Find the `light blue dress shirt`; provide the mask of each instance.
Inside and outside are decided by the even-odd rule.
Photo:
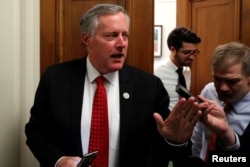
[[[234,130],[238,135],[242,135],[243,133],[250,121],[250,92],[249,92],[237,102],[232,103],[233,107],[230,111],[228,115],[228,122],[229,124]],[[193,155],[205,159],[207,147],[207,145],[211,131],[200,122],[198,122],[194,129],[192,138],[191,138],[193,143],[192,150]],[[218,99],[218,96],[214,86],[214,85],[213,81],[204,87],[201,93],[201,95],[207,98],[215,101],[222,105],[224,105],[222,101]],[[236,134],[236,140],[237,140],[235,145],[230,147],[224,148],[220,145],[223,149],[227,150],[235,150],[239,149],[240,145],[238,136]]]

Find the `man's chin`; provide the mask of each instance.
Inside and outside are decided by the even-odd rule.
[[[188,62],[185,64],[186,67],[190,67],[192,64],[192,62]]]
[[[122,61],[114,63],[111,65],[111,67],[112,69],[119,70],[123,68],[124,62]]]
[[[219,99],[224,102],[231,102],[233,100],[227,96],[219,96]]]
[[[113,68],[113,71],[118,71],[122,69],[122,67],[116,67],[118,68]]]
[[[111,69],[111,71],[116,72],[114,71],[118,71],[122,69],[123,65],[118,65],[120,66],[113,66]]]

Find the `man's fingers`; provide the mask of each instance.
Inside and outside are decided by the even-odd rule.
[[[160,114],[155,112],[153,115],[155,120],[157,124],[157,126],[162,126],[160,127],[164,126],[164,122]]]

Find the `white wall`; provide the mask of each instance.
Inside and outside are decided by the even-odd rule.
[[[154,0],[155,2],[155,25],[161,25],[163,26],[163,30],[162,47],[162,56],[160,57],[154,57],[154,68],[158,67],[161,63],[165,63],[164,62],[169,55],[170,52],[169,52],[166,41],[167,39],[167,37],[171,30],[175,28],[176,26],[176,0]]]
[[[1,0],[0,11],[1,28],[0,31],[0,167],[34,167],[38,166],[36,161],[33,156],[27,148],[25,144],[24,125],[27,121],[30,107],[33,102],[34,95],[34,91],[37,85],[39,77],[39,4],[40,0]]]

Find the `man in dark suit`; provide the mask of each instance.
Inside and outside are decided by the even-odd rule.
[[[47,167],[76,167],[82,156],[88,152],[90,142],[92,106],[96,84],[94,79],[100,75],[106,78],[104,85],[107,92],[108,106],[109,139],[108,154],[108,166],[111,167],[144,167],[151,163],[151,166],[159,167],[165,166],[169,159],[180,162],[186,158],[191,152],[191,144],[189,140],[193,129],[201,114],[198,103],[192,98],[187,99],[181,98],[170,114],[168,107],[169,103],[169,97],[160,79],[152,75],[125,64],[124,64],[127,52],[129,31],[129,17],[121,6],[106,4],[99,4],[86,12],[81,21],[82,42],[86,47],[88,51],[88,56],[82,59],[55,65],[48,68],[42,76],[35,96],[35,100],[31,110],[31,117],[25,128],[25,132],[27,137],[27,144],[42,166]]]

